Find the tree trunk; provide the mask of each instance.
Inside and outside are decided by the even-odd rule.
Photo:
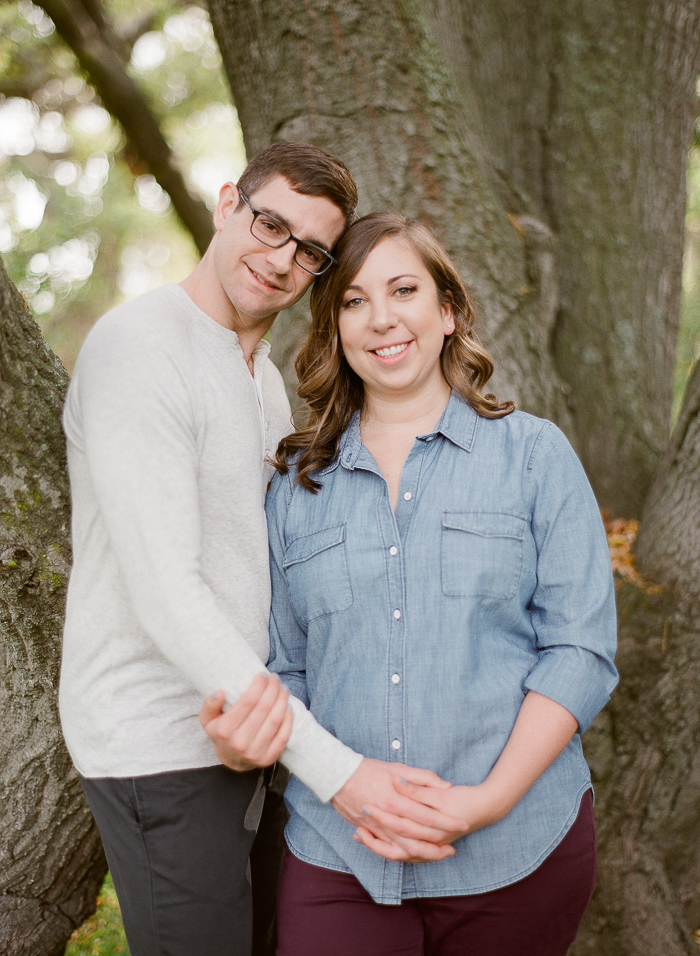
[[[621,686],[584,741],[599,795],[596,810],[602,864],[594,902],[586,918],[573,954],[648,956],[697,956],[698,948],[690,933],[700,927],[700,707],[700,480],[700,363],[690,381],[680,419],[649,495],[636,548],[639,567],[660,593],[626,584],[619,594],[620,644],[618,663],[621,674]]]
[[[106,870],[100,840],[60,732],[56,695],[65,592],[70,563],[68,486],[60,415],[68,374],[43,341],[40,331],[0,263],[0,631],[2,646],[0,661],[2,733],[0,740],[0,789],[3,825],[0,837],[0,952],[9,956],[60,956],[72,931],[94,910],[96,897]]]
[[[445,242],[480,302],[486,337],[497,359],[496,388],[528,410],[555,419],[578,448],[601,504],[620,516],[637,516],[667,441],[680,288],[686,158],[695,103],[694,86],[700,64],[700,4],[695,2],[591,0],[562,6],[559,0],[376,0],[311,0],[300,8],[282,1],[210,0],[211,13],[250,155],[275,139],[308,139],[346,158],[360,185],[361,210],[394,207],[425,220]],[[273,331],[277,359],[288,365],[290,346],[304,333],[301,308]]]
[[[470,123],[471,118],[435,38],[421,0],[359,0],[330,4],[325,0],[311,0],[300,7],[282,3],[259,4],[256,0],[211,0],[212,22],[232,87],[249,156],[276,138],[313,141],[345,158],[359,185],[362,211],[394,207],[427,222],[450,249],[482,306],[483,329],[497,357],[496,389],[530,409],[569,424],[565,396],[548,345],[556,315],[557,295],[550,230],[530,214],[515,218],[500,199],[499,184],[486,154],[484,141]],[[272,338],[279,360],[281,339],[298,338],[301,310],[297,309],[293,319],[277,324]]]

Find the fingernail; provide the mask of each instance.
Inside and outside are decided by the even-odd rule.
[[[215,691],[210,697],[210,700],[214,703],[216,703],[218,699],[219,695],[219,691]]]
[[[288,702],[287,705],[287,710],[291,712],[293,712],[293,709],[291,703]]]
[[[283,690],[289,693],[290,692],[290,688],[284,683],[282,683],[281,686]]]
[[[360,837],[358,831],[356,830],[353,835],[353,840],[360,842]]]
[[[370,816],[371,815],[369,809],[365,807],[363,807],[362,810],[362,812],[366,815]]]
[[[404,778],[400,777],[399,778],[400,784],[407,785],[407,781]]]

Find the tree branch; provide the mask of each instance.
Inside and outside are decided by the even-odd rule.
[[[121,124],[128,138],[160,186],[169,194],[178,215],[185,226],[191,233],[200,252],[205,252],[213,233],[211,214],[204,203],[189,192],[181,172],[175,166],[172,152],[161,131],[158,123],[141,93],[126,71],[124,61],[118,52],[124,45],[107,22],[103,12],[99,25],[91,16],[86,5],[79,0],[39,0],[39,4],[52,19],[59,34],[73,51],[108,110]]]

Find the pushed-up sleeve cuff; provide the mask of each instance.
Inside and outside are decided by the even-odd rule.
[[[294,714],[294,729],[287,748],[280,759],[323,803],[328,802],[344,785],[359,766],[364,757],[345,745],[321,726],[299,700],[290,696],[290,701]]]
[[[538,662],[525,681],[525,687],[551,699],[565,707],[578,721],[580,734],[584,733],[602,708],[606,705],[617,682],[617,672],[612,662],[580,647],[559,645],[545,649],[540,654]]]

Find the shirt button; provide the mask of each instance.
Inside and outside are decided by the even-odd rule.
[[[398,548],[395,546],[391,546],[389,550],[389,552],[392,556],[396,556],[398,553]]]
[[[412,494],[410,491],[406,491],[403,496],[404,500],[408,501],[412,499]]]
[[[394,751],[397,751],[401,749],[401,744],[400,740],[396,739],[395,739],[391,742],[391,746]]]
[[[393,684],[397,684],[399,683],[401,679],[399,673],[395,673],[391,676],[391,680]]]
[[[394,618],[398,621],[401,617],[401,613],[400,609],[395,609],[393,613]]]

